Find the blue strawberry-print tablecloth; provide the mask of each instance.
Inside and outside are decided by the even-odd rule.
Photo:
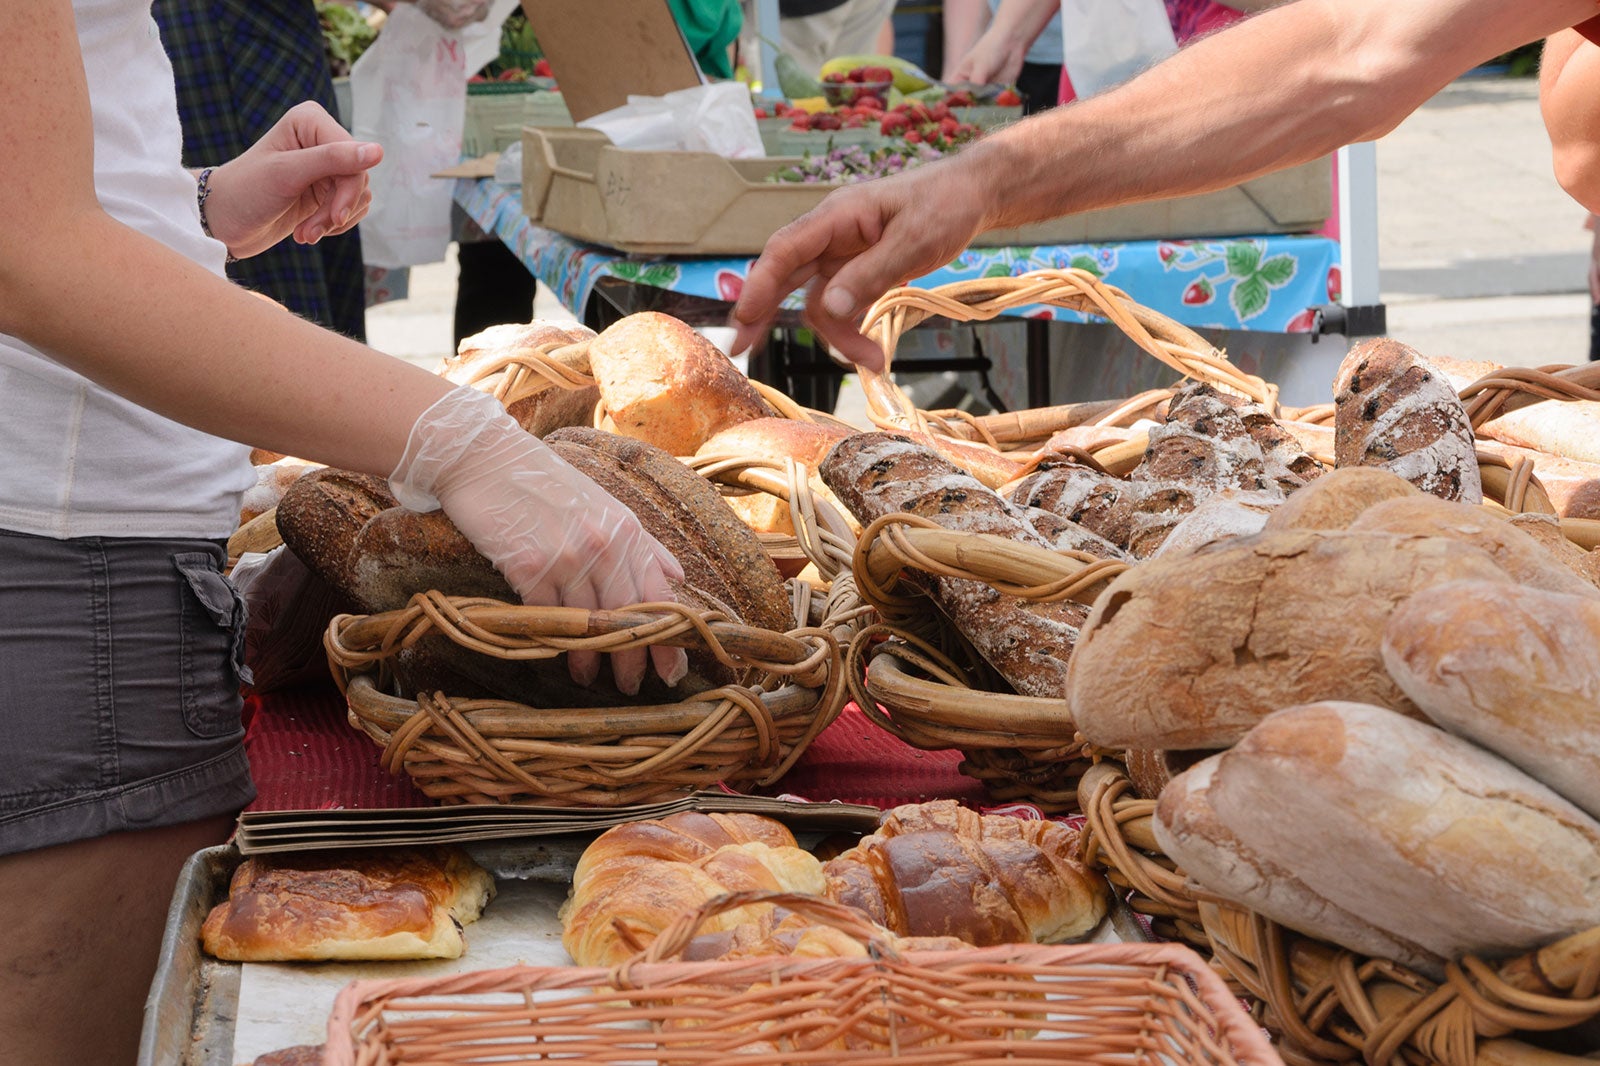
[[[1141,303],[1191,327],[1280,332],[1309,332],[1315,307],[1339,299],[1338,243],[1324,236],[1277,236],[970,249],[947,266],[912,283],[925,288],[976,278],[1021,274],[1034,269],[1078,267],[1094,272]],[[738,298],[753,258],[699,258],[638,259],[578,241],[533,224],[521,210],[520,188],[485,180],[458,180],[455,201],[487,232],[497,234],[568,308],[580,317],[598,280],[606,276],[676,292],[730,302]],[[1088,316],[1064,309],[1036,306],[1015,309],[1011,315],[1080,322]],[[792,294],[785,306],[799,307],[799,294]]]

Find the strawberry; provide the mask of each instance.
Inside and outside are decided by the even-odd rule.
[[[923,143],[924,138],[918,130],[912,129],[905,132],[904,139],[910,143]]]
[[[909,120],[904,113],[896,111],[886,114],[882,119],[880,125],[880,132],[885,135],[891,136],[905,133],[909,128]]]
[[[995,98],[995,105],[1009,107],[1022,105],[1022,100],[1019,94],[1015,91],[1009,88],[1000,92]]]
[[[469,83],[485,83],[489,80],[480,74],[475,74],[468,78]]]
[[[1195,306],[1207,304],[1214,298],[1215,292],[1212,284],[1208,278],[1201,276],[1188,286],[1182,294],[1181,300],[1184,305]]]
[[[974,99],[970,91],[960,90],[948,94],[943,102],[950,108],[974,106]]]
[[[825,112],[811,117],[811,128],[817,130],[837,130],[842,128],[842,123],[838,115]]]
[[[830,84],[843,84],[848,80],[848,76],[843,72],[834,71],[824,76],[823,81]]]
[[[941,121],[951,116],[950,109],[948,105],[941,101],[933,106],[930,110],[929,114],[934,121]]]
[[[857,97],[855,104],[859,108],[881,112],[884,110],[884,101],[878,96],[871,93],[864,93]]]
[[[945,117],[938,124],[939,130],[942,135],[948,138],[952,138],[956,136],[961,127],[961,123],[953,117]]]
[[[503,82],[519,82],[527,80],[527,74],[520,68],[507,68],[499,74],[496,80]]]
[[[891,69],[879,66],[864,68],[864,76],[861,80],[865,82],[876,83],[892,83],[895,75]]]
[[[843,128],[848,129],[853,129],[864,128],[866,124],[866,119],[860,115],[851,115],[843,121]]]
[[[790,129],[801,131],[807,131],[812,128],[811,124],[812,116],[804,111],[796,111],[792,114],[791,125]]]
[[[554,76],[552,69],[547,59],[540,58],[536,63],[533,70],[533,74],[538,77],[550,78]]]

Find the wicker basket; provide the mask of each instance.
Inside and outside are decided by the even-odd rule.
[[[855,912],[818,898],[748,892],[720,898],[679,920],[645,952],[614,969],[522,967],[443,977],[357,982],[343,990],[333,1007],[325,1060],[331,1066],[555,1061],[645,1064],[744,1063],[753,1066],[893,1062],[924,1066],[985,1066],[1002,1063],[1072,1063],[1272,1066],[1280,1061],[1234,997],[1192,952],[1175,945],[1014,946],[899,954]],[[843,958],[753,958],[692,962],[674,961],[704,919],[725,909],[771,901],[846,931],[866,946],[863,955]]]
[[[430,592],[416,595],[406,609],[372,616],[337,616],[330,625],[324,641],[353,723],[384,749],[383,766],[391,772],[406,772],[424,793],[445,803],[553,803],[609,806],[633,804],[716,784],[768,784],[782,775],[841,710],[846,698],[839,647],[829,631],[806,626],[785,635],[731,623],[718,614],[696,612],[677,604],[646,604],[618,611],[521,606]],[[507,700],[454,698],[441,693],[419,693],[415,700],[391,695],[386,667],[402,650],[435,633],[476,653],[508,660],[550,659],[573,650],[612,652],[662,644],[703,649],[740,673],[740,680],[669,705],[610,708],[535,708]]]
[[[1086,774],[1083,789],[1087,822],[1082,841],[1085,862],[1103,869],[1114,885],[1127,892],[1133,908],[1152,917],[1156,932],[1180,937],[1214,960],[1212,965],[1254,1002],[1289,1063],[1365,1062],[1371,1066],[1579,1066],[1594,1059],[1573,1057],[1600,1045],[1600,926],[1519,958],[1492,964],[1470,957],[1451,964],[1442,984],[1386,960],[1371,959],[1291,931],[1255,913],[1201,893],[1161,852],[1149,828],[1156,803],[1139,797],[1117,763],[1105,761]],[[1565,1047],[1565,1054],[1529,1045],[1532,1040]]]

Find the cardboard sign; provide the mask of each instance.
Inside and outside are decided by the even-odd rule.
[[[522,0],[523,10],[556,79],[573,121],[578,122],[626,104],[629,95],[657,96],[701,84],[703,79],[695,60],[665,0]]]

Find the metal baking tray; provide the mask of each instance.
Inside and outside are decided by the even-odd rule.
[[[235,1027],[239,1012],[243,964],[223,962],[205,955],[200,948],[200,929],[211,908],[226,897],[230,878],[243,858],[234,846],[209,847],[191,856],[183,867],[169,912],[158,967],[146,1005],[137,1066],[234,1066]],[[504,886],[508,879],[568,886],[581,851],[594,839],[592,834],[470,845],[466,850]]]

